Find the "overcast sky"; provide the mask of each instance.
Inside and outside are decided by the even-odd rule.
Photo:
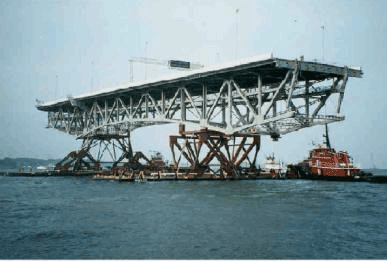
[[[387,168],[387,141],[386,137],[387,121],[387,92],[385,88],[387,80],[387,57],[385,49],[387,45],[387,1],[354,1],[271,1],[118,1],[58,1],[39,0],[34,1],[0,0],[0,126],[0,158],[11,157],[63,158],[70,150],[77,149],[80,145],[73,137],[45,127],[47,123],[47,113],[36,110],[35,99],[49,100],[101,89],[129,81],[128,58],[132,56],[146,56],[161,59],[179,59],[206,64],[212,64],[255,55],[272,52],[276,58],[296,58],[303,54],[306,60],[321,59],[323,52],[325,61],[342,65],[361,66],[364,72],[363,79],[349,78],[341,113],[347,117],[345,121],[330,125],[331,142],[337,150],[348,150],[357,164],[364,168],[371,167],[370,160],[372,152],[376,167]],[[318,143],[322,141],[323,126],[317,126],[286,135],[275,143],[264,136],[259,161],[274,150],[278,158],[286,162],[299,161],[306,157],[314,142]],[[134,150],[142,150],[147,154],[152,150],[158,150],[170,158],[168,135],[177,132],[176,126],[160,126],[136,130],[132,135]],[[169,73],[168,69],[153,65],[147,67],[147,79]],[[145,65],[136,64],[134,70],[134,80],[143,80],[145,76]],[[238,34],[236,34],[236,21],[238,25]],[[239,9],[238,17],[235,9]]]

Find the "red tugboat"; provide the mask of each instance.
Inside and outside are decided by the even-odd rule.
[[[349,152],[343,151],[337,152],[331,147],[328,134],[328,128],[326,123],[325,128],[325,141],[323,145],[320,145],[316,148],[310,151],[309,158],[305,160],[301,163],[304,174],[307,177],[315,179],[349,180],[358,179],[365,174],[359,168],[353,166],[352,159],[348,153]]]

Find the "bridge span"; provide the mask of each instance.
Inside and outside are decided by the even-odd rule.
[[[204,129],[223,137],[236,137],[243,138],[264,135],[270,135],[275,141],[282,135],[308,127],[344,120],[344,116],[340,114],[343,98],[349,77],[361,78],[363,74],[361,69],[316,62],[306,61],[302,58],[293,60],[277,58],[268,54],[185,72],[165,76],[159,79],[133,83],[49,102],[37,102],[37,109],[48,113],[48,127],[70,134],[84,141],[81,150],[85,156],[95,144],[115,141],[122,152],[120,157],[113,157],[116,163],[134,156],[130,144],[130,132],[142,127],[172,123],[191,126],[196,129]],[[182,145],[179,150],[185,158],[191,158],[190,162],[200,161],[187,147]],[[335,108],[329,112],[322,110],[330,100],[334,100]],[[220,153],[221,143],[217,153],[216,142],[210,146],[215,158]],[[90,155],[88,158],[98,162],[102,156],[94,157]],[[236,156],[228,155],[229,161]],[[245,154],[240,157],[249,159]],[[254,142],[258,147],[257,137]],[[171,144],[177,139],[173,137]],[[126,137],[129,141],[123,142]]]

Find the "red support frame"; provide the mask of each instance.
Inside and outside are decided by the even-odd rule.
[[[190,132],[186,132],[184,128],[180,128],[180,135],[170,135],[170,146],[174,163],[176,167],[180,166],[183,157],[190,166],[186,168],[187,174],[195,173],[198,177],[205,172],[211,170],[211,165],[215,164],[215,159],[218,161],[220,174],[223,178],[234,178],[241,175],[244,169],[252,170],[256,170],[256,161],[257,155],[260,149],[260,135],[252,134],[240,134],[226,135],[223,133],[206,129]],[[243,167],[242,163],[248,163],[248,167]]]

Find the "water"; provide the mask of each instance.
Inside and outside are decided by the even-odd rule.
[[[123,183],[108,181],[95,181],[90,178],[60,177],[12,177],[0,176],[0,259],[192,259],[387,259],[387,229],[385,223],[387,212],[387,184],[293,180],[199,181],[195,182],[183,181],[136,183]]]

